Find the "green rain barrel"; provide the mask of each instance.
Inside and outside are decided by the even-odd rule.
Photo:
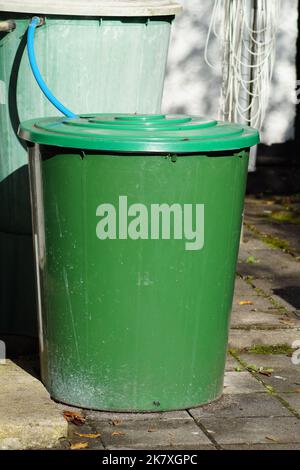
[[[159,411],[192,407],[218,398],[222,392],[228,335],[247,174],[249,148],[258,143],[258,132],[251,128],[194,117],[154,115],[90,115],[74,119],[51,118],[28,121],[21,126],[20,136],[28,142],[29,152],[39,304],[42,379],[53,398],[66,403],[92,409],[130,411]]]
[[[0,23],[11,19],[15,25],[15,30],[0,33],[0,254],[0,332],[32,335],[35,331],[35,310],[33,264],[29,189],[26,147],[17,136],[18,122],[38,116],[57,115],[56,111],[42,94],[31,73],[26,51],[26,32],[30,19],[35,15],[43,16],[45,24],[37,29],[35,46],[38,64],[51,91],[68,107],[76,113],[97,112],[107,112],[156,113],[160,111],[171,24],[174,16],[182,8],[175,1],[161,0],[128,1],[96,0],[91,1],[79,0],[0,0]]]

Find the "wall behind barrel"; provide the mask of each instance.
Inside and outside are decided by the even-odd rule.
[[[213,117],[218,116],[221,81],[221,66],[222,56],[220,44],[215,38],[211,41],[209,49],[209,59],[217,68],[212,70],[204,60],[205,43],[214,4],[214,0],[181,0],[184,10],[182,14],[176,19],[173,30],[163,106],[165,112],[182,112],[190,114],[204,114]],[[269,145],[273,143],[281,143],[294,137],[296,70],[296,44],[298,33],[297,21],[298,17],[298,0],[283,0],[282,5],[281,22],[277,37],[277,53],[268,112],[262,135],[262,141]]]

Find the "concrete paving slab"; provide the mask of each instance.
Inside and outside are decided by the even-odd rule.
[[[50,398],[48,393],[39,380],[38,380],[9,360],[7,360],[5,365],[0,365],[0,388],[1,392],[0,409],[0,450],[15,449],[27,449],[50,448],[56,446],[61,438],[67,437],[68,426],[60,411],[54,402]]]
[[[262,393],[265,393],[265,389],[248,371],[242,372],[229,371],[225,373],[224,384],[224,394],[228,394],[232,395],[237,394]]]
[[[278,249],[268,249],[265,244],[258,240],[254,239],[250,239],[248,243],[241,246],[239,257],[239,261],[237,271],[244,276],[251,276],[253,279],[253,284],[269,295],[277,295],[276,300],[292,312],[300,309],[300,291],[299,287],[300,275],[299,262],[292,256]],[[247,257],[253,255],[261,260],[259,264],[250,264],[246,263]]]
[[[229,354],[228,354],[226,362],[226,364],[225,368],[226,372],[233,371],[235,371],[236,367],[239,367],[239,363],[234,357]]]
[[[296,274],[293,278],[285,277],[278,281],[273,283],[272,279],[264,278],[257,278],[253,281],[256,287],[272,297],[273,301],[277,302],[277,305],[289,312],[293,314],[299,312],[299,278]]]
[[[293,410],[297,412],[299,415],[300,417],[300,393],[282,393],[280,394],[283,399],[289,403]]]
[[[278,392],[294,392],[300,389],[300,366],[293,364],[290,357],[282,355],[267,355],[245,354],[240,354],[240,358],[247,363],[259,367],[265,367],[273,369],[272,375],[269,377],[263,375],[261,378],[266,385],[271,386]]]
[[[293,225],[292,223],[288,223],[272,221],[272,219],[265,217],[265,219],[260,219],[253,217],[249,218],[247,217],[247,222],[253,225],[262,233],[287,241],[290,249],[296,253],[300,253],[299,229],[299,225]]]
[[[254,329],[281,329],[290,329],[292,324],[291,320],[290,326],[283,324],[282,320],[282,315],[278,314],[270,313],[266,313],[260,310],[257,310],[253,304],[253,308],[246,307],[242,309],[237,310],[233,310],[231,317],[231,329],[245,329],[249,330],[249,328]]]
[[[273,309],[274,307],[268,298],[256,294],[254,289],[249,285],[249,290],[250,292],[242,294],[238,291],[235,292],[232,311],[235,312],[240,312],[245,314],[257,311],[267,313],[281,313]],[[244,302],[247,301],[253,302],[249,305],[241,305],[240,302]]]
[[[248,330],[234,329],[230,330],[229,339],[229,348],[240,350],[247,349],[257,345],[278,345],[287,344],[291,346],[294,342],[294,341],[299,340],[300,332],[299,328],[293,329],[294,328],[288,329],[273,330],[267,329],[250,329]]]
[[[236,298],[240,297],[242,298],[253,295],[256,295],[255,290],[246,282],[239,276],[237,274],[235,282],[235,294]]]
[[[268,444],[272,443],[291,444],[300,444],[300,422],[297,418],[291,417],[265,417],[245,418],[230,418],[226,419],[210,418],[201,418],[200,422],[210,433],[219,445],[228,444]]]
[[[179,420],[193,420],[185,410],[179,411],[166,412],[150,413],[129,413],[105,412],[90,410],[86,410],[85,414],[88,420],[103,421],[111,422],[114,421],[126,422],[129,421],[160,420],[164,421]]]
[[[280,451],[291,450],[289,451],[296,450],[300,450],[300,444],[283,444],[277,443],[269,444],[265,443],[267,444],[255,444],[249,445],[245,444],[239,445],[222,445],[222,449],[225,450],[233,450],[252,451],[250,450],[257,451],[261,450],[270,451],[276,451],[276,450]]]
[[[272,368],[276,371],[279,368],[283,369],[288,368],[292,368],[295,374],[300,374],[300,366],[295,366],[292,362],[290,355],[280,354],[258,354],[251,352],[243,352],[238,354],[239,358],[248,364],[253,364],[259,367],[265,367]],[[298,367],[298,372],[296,371],[295,367]]]
[[[105,448],[103,445],[102,440],[101,433],[97,432],[92,425],[88,421],[81,426],[77,426],[73,424],[70,424],[69,427],[68,437],[62,442],[60,447],[66,450],[72,450],[73,445],[81,444],[85,444],[87,450],[104,450]]]
[[[180,419],[162,420],[160,419],[142,419],[134,421],[132,420],[125,420],[116,427],[109,422],[105,421],[93,421],[93,428],[97,431],[101,433],[101,439],[107,449],[186,449],[215,448],[211,442],[203,432],[195,423],[193,419],[184,420]]]
[[[267,393],[253,393],[249,394],[244,394],[224,395],[220,400],[205,406],[188,410],[196,420],[203,418],[226,418],[249,417],[292,416],[288,409],[283,406],[278,400]]]

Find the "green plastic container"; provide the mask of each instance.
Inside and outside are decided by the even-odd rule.
[[[258,143],[258,133],[251,128],[184,116],[92,115],[75,119],[46,119],[30,121],[22,125],[20,136],[28,142],[29,153],[39,300],[41,359],[43,380],[51,395],[57,400],[77,406],[104,410],[137,411],[157,411],[188,408],[215,400],[222,392],[228,334],[247,174],[249,148]]]
[[[57,115],[57,110],[48,102],[35,82],[29,64],[26,49],[26,32],[31,16],[38,15],[45,17],[45,25],[37,29],[35,45],[37,60],[44,78],[51,90],[63,104],[76,113],[99,112],[155,113],[160,112],[171,25],[174,15],[180,11],[180,5],[173,1],[153,0],[144,1],[66,0],[2,0],[0,6],[0,22],[9,19],[15,21],[16,27],[12,32],[0,32],[0,254],[0,332],[31,335],[35,333],[36,319],[35,310],[31,219],[26,146],[16,135],[20,121],[42,116]]]

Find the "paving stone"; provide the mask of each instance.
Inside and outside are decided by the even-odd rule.
[[[79,443],[85,443],[88,445],[87,449],[100,450],[105,450],[101,439],[101,435],[95,438],[96,434],[94,427],[90,425],[90,424],[87,420],[86,423],[81,426],[78,426],[73,424],[69,424],[68,437],[60,442],[59,448],[66,450],[71,450],[71,446],[75,445]],[[92,435],[95,437],[86,437]],[[79,411],[77,408],[77,412]]]
[[[275,369],[270,377],[262,375],[261,378],[266,385],[271,386],[278,392],[292,392],[300,388],[300,365],[294,365],[290,357],[282,355],[267,355],[245,354],[239,354],[241,359],[248,364],[257,366],[258,367],[265,367]]]
[[[252,451],[250,450],[256,451],[260,450],[271,451],[279,450],[280,451],[291,450],[289,451],[296,450],[300,450],[300,444],[279,444],[281,443],[276,444],[275,442],[272,444],[255,444],[249,445],[245,444],[237,445],[236,444],[230,445],[222,445],[222,449],[225,450],[245,450]]]
[[[281,397],[289,403],[293,409],[295,411],[300,415],[300,393],[283,393],[282,392]]]
[[[281,321],[282,315],[276,315],[273,313],[265,313],[261,311],[254,311],[254,305],[252,309],[246,306],[247,307],[242,309],[244,310],[233,311],[231,317],[231,328],[236,329],[250,329],[248,328],[257,329],[287,329],[291,328],[288,325],[284,326]]]
[[[19,367],[8,359],[5,364],[0,365],[0,388],[1,392],[0,409],[0,450],[13,449],[27,449],[50,448],[56,446],[60,439],[67,436],[68,426],[60,410],[52,400],[41,382]]]
[[[213,437],[219,445],[228,444],[268,444],[272,443],[293,444],[300,444],[300,422],[297,418],[291,417],[256,417],[254,418],[230,418],[226,419],[210,418],[201,418],[200,422]]]
[[[248,372],[240,372],[230,371],[225,373],[224,386],[224,394],[245,394],[258,392],[265,393],[265,388]]]
[[[198,419],[211,417],[218,418],[254,417],[285,416],[291,416],[291,414],[278,400],[267,393],[252,393],[250,394],[243,394],[225,395],[219,400],[207,405],[189,410],[192,415],[196,420]]]
[[[174,420],[193,420],[185,410],[179,411],[166,412],[146,413],[129,413],[105,412],[90,410],[86,410],[85,414],[87,419],[91,420],[102,421],[106,421],[110,422],[116,420],[121,422],[126,421],[160,420],[165,420],[169,421]]]
[[[251,286],[249,286],[250,292],[242,294],[238,291],[235,292],[233,303],[232,311],[235,312],[237,311],[243,313],[252,312],[256,310],[260,312],[271,313],[277,313],[269,299],[257,294]],[[245,301],[249,301],[253,303],[250,305],[242,305],[239,303]]]
[[[250,295],[254,295],[256,294],[253,288],[244,280],[239,276],[236,276],[235,285],[235,296],[240,297],[244,297]]]
[[[284,279],[279,282],[273,282],[272,279],[256,279],[252,281],[255,285],[255,287],[263,291],[267,295],[271,296],[274,301],[282,308],[293,314],[295,311],[299,310],[299,286],[295,286],[295,282],[299,282],[299,277],[290,279],[289,277],[285,277]]]
[[[239,365],[238,361],[232,356],[229,354],[228,354],[226,362],[225,370],[229,372],[230,371],[235,371],[236,367],[240,366]]]
[[[265,244],[258,240],[250,239],[249,242],[241,246],[238,267],[238,272],[244,276],[252,276],[254,285],[265,291],[268,294],[274,296],[275,299],[289,310],[294,311],[300,308],[300,290],[299,286],[300,276],[299,262],[291,256],[278,249],[268,249]],[[246,258],[251,255],[260,259],[260,264],[250,264],[246,263]]]
[[[104,421],[93,422],[93,426],[96,431],[101,433],[101,438],[106,448],[111,449],[187,449],[214,448],[211,442],[199,427],[195,423],[193,419],[184,420],[180,419],[162,420],[156,419],[142,419],[138,420],[126,420],[117,426],[113,426],[110,422]]]
[[[299,373],[300,375],[300,365],[296,366],[292,363],[291,359],[288,355],[282,354],[258,354],[251,352],[243,352],[238,354],[239,358],[248,364],[252,364],[256,365],[260,367],[267,367],[272,368],[276,371],[279,368],[284,369],[288,368],[292,368],[294,372],[297,376],[295,367],[298,367]]]
[[[282,278],[275,282],[269,279],[256,279],[255,284],[257,288],[263,290],[266,294],[270,295],[275,302],[283,308],[289,312],[299,314],[300,308],[299,278],[298,276],[297,276],[290,278],[288,277]]]
[[[297,328],[292,328],[290,329],[271,330],[269,329],[252,329],[248,330],[236,329],[231,329],[229,336],[229,348],[240,350],[246,349],[256,345],[275,345],[273,346],[284,344],[292,345],[294,341],[299,340],[300,338],[300,330]]]
[[[287,241],[291,250],[295,251],[296,255],[300,251],[299,232],[300,234],[299,226],[291,223],[286,222],[282,222],[272,221],[272,219],[254,217],[250,217],[246,216],[246,221],[252,225],[255,225],[258,230],[262,233]]]

